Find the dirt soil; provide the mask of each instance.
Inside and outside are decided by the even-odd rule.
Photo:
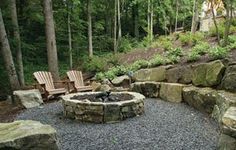
[[[23,110],[23,108],[19,106],[16,106],[11,104],[7,101],[0,101],[0,123],[3,123],[10,122],[14,121],[14,119],[16,115],[17,114]]]

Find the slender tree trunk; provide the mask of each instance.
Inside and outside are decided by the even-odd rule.
[[[92,58],[93,56],[93,51],[92,36],[92,23],[91,10],[92,12],[91,7],[91,0],[87,0],[87,8],[88,22],[88,36],[89,50],[89,57]]]
[[[8,41],[6,32],[3,19],[2,17],[1,8],[0,9],[0,34],[1,50],[4,61],[8,76],[10,82],[11,90],[15,90],[20,89],[20,84],[17,75],[11,52],[9,43]]]
[[[45,27],[46,33],[47,49],[48,63],[49,71],[52,73],[53,79],[57,81],[60,80],[59,76],[58,65],[58,61],[57,50],[56,41],[55,32],[53,16],[52,3],[52,1],[50,0],[43,0],[44,13]]]
[[[148,0],[148,7],[147,18],[148,22],[147,20],[148,24],[148,30],[147,28],[148,35],[149,40],[150,38],[150,25],[151,27],[150,22],[150,0]]]
[[[198,15],[199,15],[198,8],[198,4],[197,0],[194,0],[193,11],[192,23],[191,28],[191,32],[194,33],[195,33],[197,29]]]
[[[115,0],[114,11],[114,30],[113,34],[114,32],[113,43],[114,49],[114,53],[117,53],[117,0]]]
[[[17,49],[16,60],[17,65],[20,85],[23,87],[25,86],[24,74],[23,65],[22,53],[21,46],[21,41],[19,28],[18,21],[16,6],[16,0],[12,0],[10,1],[11,9],[11,18],[14,30],[14,37],[16,41],[17,45]]]
[[[226,12],[226,22],[224,36],[224,41],[223,46],[226,46],[228,43],[228,37],[230,30],[232,15],[233,8],[232,10],[233,6],[232,8],[232,2],[230,0],[226,0],[224,4],[225,4]]]
[[[117,0],[117,11],[118,25],[118,33],[117,46],[118,47],[120,43],[122,35],[121,28],[121,19],[120,6],[120,0]]]
[[[178,25],[178,20],[179,6],[179,2],[180,1],[176,0],[176,12],[175,25],[175,33],[177,31]]]
[[[134,34],[135,38],[139,38],[139,6],[138,1],[133,7],[133,15],[134,29]]]
[[[211,9],[213,17],[213,21],[216,29],[217,39],[218,44],[220,44],[220,38],[218,26],[216,21],[216,17],[214,11],[213,0],[211,0]]]
[[[70,69],[74,68],[73,67],[73,57],[72,46],[72,42],[71,27],[71,8],[72,10],[71,6],[72,8],[71,4],[72,5],[69,0],[67,2],[67,7],[68,17],[67,15],[68,19],[67,17],[68,32],[68,37],[69,51],[69,59]]]
[[[151,6],[150,11],[150,39],[152,42],[153,38],[153,0],[151,0],[150,8]]]

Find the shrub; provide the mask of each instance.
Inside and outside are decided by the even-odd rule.
[[[149,66],[149,62],[145,60],[140,60],[136,61],[127,68],[131,71],[135,71],[138,70],[142,68],[147,68]]]
[[[129,38],[131,37],[126,36],[122,37],[118,46],[118,51],[121,52],[126,52],[130,51],[133,47],[133,42],[135,42],[131,40],[133,39]]]
[[[223,38],[224,37],[225,27],[225,22],[224,21],[220,21],[222,22],[218,23],[218,29],[220,37]],[[212,26],[209,31],[209,35],[212,36],[217,36],[216,30],[215,26]],[[233,34],[232,33],[236,32],[236,26],[232,25],[230,28],[229,34]]]
[[[156,55],[151,59],[149,63],[149,67],[154,67],[167,63],[167,59],[164,57],[158,54]]]
[[[202,55],[206,54],[208,50],[210,47],[210,45],[206,42],[201,42],[199,43],[195,46],[194,46],[192,50],[193,52],[193,53],[197,54]]]
[[[183,46],[184,45],[194,45],[198,42],[203,41],[204,37],[204,34],[200,32],[195,32],[197,33],[193,34],[190,32],[185,32],[187,33],[183,33],[179,35],[179,38]]]
[[[168,58],[170,62],[175,63],[177,63],[180,59],[181,56],[183,56],[183,52],[182,48],[174,48],[176,49],[172,49],[167,52],[167,58]]]
[[[209,56],[214,59],[221,59],[227,56],[228,51],[227,48],[223,47],[214,47],[210,49],[209,52]]]
[[[197,61],[200,57],[201,55],[196,51],[192,51],[192,52],[188,54],[187,62],[188,60],[188,62],[192,62]]]
[[[166,36],[160,36],[154,43],[153,41],[152,47],[162,47],[163,49],[167,51],[171,49],[173,46],[171,38]]]
[[[94,57],[89,59],[89,58],[84,62],[83,67],[86,71],[92,72],[96,72],[105,71],[105,69],[107,65],[107,60],[105,59],[100,58],[102,57],[95,56]]]

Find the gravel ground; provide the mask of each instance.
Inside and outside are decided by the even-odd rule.
[[[219,135],[219,128],[216,122],[211,119],[205,114],[203,114],[184,104],[175,104],[153,99],[147,99],[145,102],[145,114],[138,117],[128,119],[119,123],[111,124],[102,124],[80,123],[62,117],[62,107],[59,101],[45,105],[44,108],[36,108],[27,110],[23,112],[16,117],[17,120],[28,119],[40,121],[43,123],[49,124],[56,128],[61,146],[61,150],[118,150],[122,149],[129,150],[154,150],[212,150],[216,149],[217,142]]]

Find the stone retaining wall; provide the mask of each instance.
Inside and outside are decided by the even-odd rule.
[[[184,102],[202,112],[207,113],[215,119],[217,120],[221,128],[222,134],[220,138],[219,143],[218,150],[236,150],[236,93],[231,93],[226,91],[220,90],[216,90],[212,88],[206,87],[201,88],[190,85],[179,84],[173,83],[148,82],[138,82],[131,85],[131,91],[139,92],[147,96],[151,95],[151,97],[160,98],[167,101],[176,103]],[[150,94],[150,90],[151,91],[156,94]]]
[[[154,68],[144,69],[142,69],[134,73],[134,79],[136,79],[136,82],[150,81],[161,82],[175,83],[188,84],[193,84],[194,86],[207,87],[212,87],[217,89],[228,90],[226,91],[236,92],[236,62],[232,62],[227,64],[225,64],[220,60],[210,62],[192,65],[180,66],[174,67],[169,65],[167,66],[162,66]]]

